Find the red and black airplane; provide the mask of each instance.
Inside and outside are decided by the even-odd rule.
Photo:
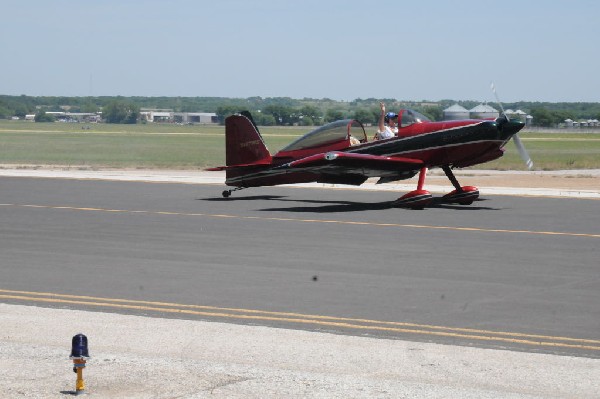
[[[522,122],[508,119],[505,114],[494,120],[455,120],[434,122],[414,110],[403,109],[398,112],[398,134],[392,138],[380,140],[369,140],[364,128],[360,121],[349,119],[336,121],[320,127],[304,135],[273,155],[268,150],[249,111],[226,117],[226,166],[207,169],[213,171],[226,170],[225,184],[235,188],[223,191],[223,197],[229,197],[233,191],[251,187],[313,182],[337,184],[362,185],[368,178],[379,177],[377,184],[407,179],[419,174],[417,188],[394,201],[395,206],[414,208],[422,208],[431,203],[433,197],[424,187],[427,169],[441,167],[455,189],[443,197],[444,202],[468,205],[479,197],[479,189],[473,186],[461,186],[452,172],[452,168],[462,168],[491,161],[502,156],[508,141],[513,138],[522,156],[530,168],[532,163],[516,134],[525,126]]]

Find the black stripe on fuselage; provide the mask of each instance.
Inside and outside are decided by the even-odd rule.
[[[384,156],[400,155],[415,152],[419,152],[447,147],[453,147],[462,145],[479,143],[488,141],[495,142],[502,142],[506,140],[497,128],[495,122],[489,121],[483,121],[474,124],[446,129],[428,133],[420,134],[413,136],[387,139],[380,142],[372,142],[362,146],[350,149],[346,152]]]

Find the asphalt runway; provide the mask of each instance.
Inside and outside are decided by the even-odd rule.
[[[600,358],[600,200],[505,196],[485,196],[470,206],[436,204],[422,211],[393,208],[389,204],[400,194],[359,190],[271,187],[236,192],[230,199],[221,198],[222,185],[206,185],[1,177],[0,182],[0,302],[230,322],[368,336],[593,357]]]

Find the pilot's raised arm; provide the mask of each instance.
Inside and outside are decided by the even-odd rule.
[[[391,112],[386,113],[385,103],[380,102],[380,107],[381,111],[378,126],[378,130],[375,136],[376,140],[391,138],[397,135],[398,132],[397,123],[398,114]]]

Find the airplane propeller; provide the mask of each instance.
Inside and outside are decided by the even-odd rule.
[[[533,162],[530,157],[517,133],[512,137],[516,146],[521,157],[526,164],[527,168],[530,170],[534,169],[533,168]]]
[[[516,146],[520,156],[523,160],[529,170],[533,170],[533,162],[530,157],[527,151],[518,134],[513,134],[512,139]],[[492,81],[491,85],[491,89],[500,108],[503,115],[497,119],[498,124],[501,125],[508,122],[510,120],[506,114],[497,94],[494,83]]]

